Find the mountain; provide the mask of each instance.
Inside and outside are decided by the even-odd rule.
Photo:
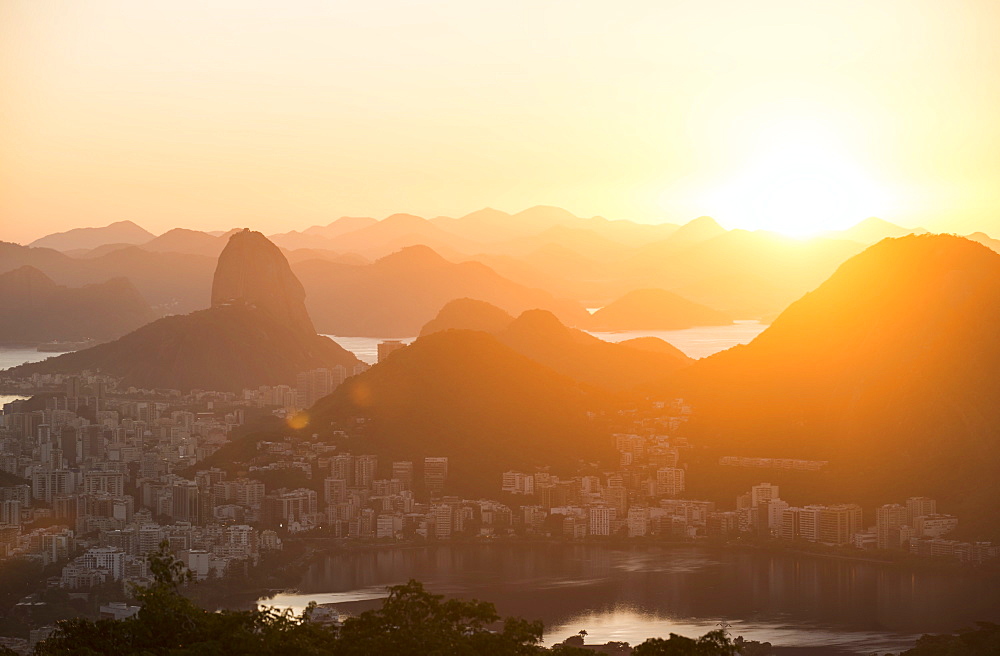
[[[212,291],[212,305],[209,309],[160,319],[112,342],[10,370],[15,375],[57,372],[75,372],[87,369],[99,370],[123,378],[123,385],[143,388],[202,389],[233,391],[265,384],[294,383],[296,373],[317,367],[354,366],[359,360],[331,340],[316,334],[305,308],[303,290],[280,250],[259,233],[246,230],[233,234],[218,261]]]
[[[254,308],[269,315],[274,319],[286,323],[294,332],[305,335],[315,335],[316,331],[305,305],[305,291],[301,283],[295,276],[280,249],[259,233],[245,230],[232,236],[219,258],[213,280],[211,302],[213,308],[234,305],[243,305]]]
[[[388,460],[411,460],[420,463],[423,457],[448,456],[449,462],[448,493],[476,495],[495,493],[503,472],[512,469],[529,470],[550,464],[559,472],[571,471],[580,460],[591,461],[612,456],[611,442],[586,416],[587,411],[603,409],[608,402],[600,395],[511,350],[484,332],[453,330],[427,335],[368,371],[353,378],[311,408],[308,431],[331,437],[332,431],[359,426],[356,417],[368,418],[362,427],[364,449]]]
[[[607,342],[582,331],[565,326],[551,313],[544,310],[527,310],[497,335],[498,339],[507,346],[565,376],[594,387],[612,391],[624,391],[659,380],[688,366],[693,361],[678,350],[654,352]]]
[[[88,339],[104,340],[118,337],[155,319],[157,316],[128,280],[121,278],[75,288],[70,288],[58,285],[38,269],[27,265],[0,275],[0,307],[4,308],[0,316],[0,343],[37,343],[55,340],[68,341],[80,341]]]
[[[328,248],[332,246],[332,239],[376,224],[377,220],[370,217],[344,217],[338,218],[338,219],[325,226],[312,226],[303,231],[292,231],[285,233],[270,235],[269,239],[280,247],[288,249],[319,248]]]
[[[436,251],[452,254],[477,252],[481,246],[476,242],[453,234],[442,229],[426,219],[411,214],[396,214],[356,230],[331,238],[314,238],[312,246],[340,252],[353,252],[368,257],[382,257],[409,246],[420,245],[426,246]],[[317,243],[318,239],[324,240]]]
[[[568,323],[579,324],[586,319],[586,311],[573,302],[559,300],[546,292],[513,283],[479,262],[451,263],[426,246],[412,246],[382,258],[367,266],[354,266],[319,260],[301,261],[292,266],[308,293],[307,306],[321,333],[338,335],[395,336],[416,335],[424,324],[433,318],[441,307],[451,300],[464,297],[481,299],[512,313],[539,307],[551,310]]]
[[[62,251],[78,249],[92,249],[105,244],[119,243],[138,244],[148,242],[156,236],[131,221],[120,221],[101,227],[78,228],[63,232],[51,234],[38,239],[30,243],[30,247],[50,248]]]
[[[744,455],[829,460],[831,465],[818,494],[842,499],[849,489],[851,499],[874,505],[922,495],[938,498],[944,511],[958,514],[1000,537],[1000,483],[995,474],[1000,463],[1000,379],[995,375],[1000,368],[1000,255],[979,244],[951,235],[922,235],[883,240],[843,264],[826,282],[790,306],[755,341],[701,360],[683,372],[684,384],[663,387],[683,396],[694,407],[697,433],[721,455]]]
[[[147,242],[141,244],[142,250],[157,252],[173,252],[177,253],[201,255],[217,258],[227,244],[228,239],[220,236],[214,236],[204,232],[180,228],[175,228]]]
[[[444,305],[435,318],[430,321],[421,328],[419,337],[446,330],[476,330],[494,334],[500,332],[514,321],[514,317],[503,310],[487,302],[468,298],[461,298],[450,301]]]
[[[623,391],[656,381],[690,364],[692,360],[667,342],[654,338],[618,343],[606,342],[581,330],[567,327],[549,311],[538,309],[527,310],[515,319],[499,308],[485,302],[465,298],[447,303],[435,318],[424,326],[417,341],[428,335],[451,330],[478,330],[492,334],[511,349],[561,374],[592,387],[610,391]]]
[[[995,252],[1000,253],[1000,240],[994,239],[985,233],[981,232],[976,232],[967,236],[968,239],[979,243],[989,248]]]
[[[876,217],[869,217],[848,229],[840,231],[827,232],[824,236],[835,239],[841,239],[859,242],[866,245],[871,245],[885,238],[905,236],[911,234],[925,234],[929,231],[922,228],[911,229],[902,227]]]
[[[182,313],[206,306],[209,301],[215,258],[191,254],[150,252],[135,246],[125,246],[93,257],[73,258],[53,249],[22,246],[0,241],[0,274],[28,264],[37,268],[58,284],[72,286],[104,282],[113,278],[126,277],[159,314]]]
[[[712,218],[707,216],[702,216],[694,219],[687,223],[682,225],[669,236],[666,241],[674,246],[683,245],[689,245],[703,242],[723,234],[727,231]]]
[[[644,289],[633,291],[592,314],[591,329],[599,331],[639,330],[676,330],[699,326],[727,325],[732,323],[732,317],[662,289]]]

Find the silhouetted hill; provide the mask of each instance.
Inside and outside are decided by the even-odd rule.
[[[723,454],[829,459],[838,495],[873,504],[895,502],[915,494],[937,497],[946,512],[957,512],[968,524],[989,524],[1000,537],[1000,483],[995,475],[1000,461],[1000,339],[1000,255],[966,239],[945,235],[923,235],[884,240],[843,264],[830,279],[792,305],[754,341],[702,360],[687,370],[688,383],[677,388],[694,406],[697,430]]]
[[[835,239],[843,239],[860,242],[866,245],[870,245],[889,237],[899,237],[911,234],[926,234],[927,230],[920,228],[905,228],[876,217],[869,217],[848,229],[840,231],[827,232],[825,236]]]
[[[27,265],[0,275],[0,343],[36,343],[54,340],[77,341],[90,338],[98,340],[112,339],[154,320],[157,316],[128,280],[121,278],[77,288],[69,288],[58,285],[38,269]]]
[[[628,330],[675,330],[699,326],[726,325],[732,323],[732,317],[662,289],[644,289],[633,291],[599,310],[592,315],[590,326],[592,330],[605,331]]]
[[[424,218],[408,214],[396,214],[356,230],[327,239],[323,243],[322,247],[339,252],[354,252],[370,257],[382,257],[409,246],[422,245],[441,252],[468,253],[477,251],[480,247],[474,242],[446,231]]]
[[[465,297],[481,299],[512,313],[538,307],[550,309],[566,322],[579,323],[586,319],[586,311],[571,301],[562,301],[543,291],[515,284],[478,262],[451,263],[427,247],[414,245],[365,266],[352,266],[317,260],[299,262],[292,267],[308,292],[307,305],[319,331],[324,334],[381,336],[388,335],[415,335],[448,301]]]
[[[500,341],[522,354],[564,375],[592,386],[615,391],[628,390],[650,382],[660,380],[693,362],[678,350],[656,353],[603,341],[580,330],[566,327],[554,315],[544,310],[530,310],[525,312],[498,334]]]
[[[386,459],[408,459],[420,463],[425,456],[449,456],[449,491],[461,494],[496,494],[502,472],[511,469],[532,470],[537,466],[553,465],[558,471],[570,471],[580,459],[588,461],[611,456],[611,441],[597,430],[586,417],[587,410],[600,409],[606,401],[598,394],[509,349],[492,336],[482,332],[450,330],[425,336],[365,373],[353,378],[309,410],[310,424],[305,430],[328,435],[330,430],[356,425],[355,417],[369,418],[358,444],[346,443],[345,449],[377,454]]]
[[[980,243],[994,251],[1000,253],[1000,240],[994,239],[985,233],[981,232],[976,232],[967,236],[968,239]]]
[[[159,252],[170,252],[187,254],[202,255],[217,258],[224,248],[228,240],[226,237],[214,236],[204,232],[180,228],[175,228],[147,242],[140,244],[143,250]]]
[[[0,241],[0,274],[28,264],[37,268],[58,284],[72,286],[104,282],[117,277],[127,278],[159,314],[186,312],[207,306],[209,302],[215,258],[199,255],[149,252],[135,246],[119,247],[94,257],[81,259],[70,257],[53,249],[29,247]]]
[[[358,362],[354,356],[329,339],[316,334],[304,306],[302,287],[292,273],[280,250],[259,233],[244,231],[233,234],[220,257],[215,276],[212,308],[190,314],[166,317],[143,327],[113,342],[12,369],[17,376],[37,372],[74,372],[86,369],[100,370],[124,379],[124,384],[143,388],[206,389],[235,391],[264,384],[293,383],[296,373],[316,367],[352,366]]]
[[[422,337],[437,332],[454,329],[463,330],[476,330],[494,334],[500,332],[514,321],[514,317],[501,309],[487,302],[468,298],[462,298],[451,301],[444,305],[435,318],[422,327],[418,336]]]
[[[699,243],[723,234],[727,231],[712,218],[707,216],[700,216],[681,226],[668,237],[666,242],[675,247]]]
[[[101,227],[78,228],[63,232],[51,234],[31,242],[29,246],[33,247],[50,248],[62,251],[78,249],[92,249],[105,244],[119,243],[138,244],[148,242],[156,236],[131,221],[120,221]]]

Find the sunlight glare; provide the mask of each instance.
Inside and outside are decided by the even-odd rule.
[[[869,216],[885,215],[890,209],[888,196],[844,149],[842,140],[828,130],[808,121],[784,121],[760,132],[754,155],[733,180],[709,192],[704,201],[711,215],[727,228],[775,231],[789,236],[806,237],[827,231],[847,229]]]

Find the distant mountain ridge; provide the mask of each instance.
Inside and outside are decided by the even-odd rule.
[[[90,227],[78,228],[63,232],[51,234],[31,242],[29,246],[41,248],[50,248],[62,251],[77,249],[91,249],[105,244],[114,243],[140,244],[153,239],[154,235],[131,221],[119,221],[103,227],[94,228]]]
[[[41,271],[29,264],[0,275],[0,343],[37,343],[57,340],[62,341],[105,340],[118,337],[155,319],[157,315],[127,279],[117,278],[101,283],[72,288],[58,285]]]
[[[298,262],[292,268],[310,294],[306,304],[321,333],[339,335],[415,335],[447,301],[464,297],[480,298],[512,313],[538,307],[549,309],[567,323],[578,324],[586,319],[586,312],[579,304],[556,298],[545,291],[514,284],[479,262],[452,263],[426,246],[412,246],[382,258],[369,265],[353,266],[318,260]]]
[[[164,317],[112,342],[10,370],[19,376],[39,372],[76,372],[87,368],[122,377],[125,385],[142,388],[199,389],[234,391],[266,384],[294,384],[296,374],[311,368],[341,366],[352,367],[360,361],[330,339],[317,335],[304,307],[304,292],[279,249],[261,234],[247,230],[232,234],[216,268],[211,308],[184,315]]]
[[[638,343],[608,343],[581,330],[565,326],[550,312],[539,309],[524,310],[516,319],[489,303],[465,298],[447,303],[434,319],[424,326],[417,341],[435,333],[459,330],[479,330],[493,335],[503,344],[562,375],[595,388],[619,392],[658,380],[689,365],[693,361],[677,348],[658,338],[648,338]]]

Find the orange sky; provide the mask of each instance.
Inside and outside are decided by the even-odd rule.
[[[981,230],[1000,236],[1000,39],[1000,4],[914,0],[815,2],[472,2],[173,2],[3,0],[0,11],[0,239],[24,242],[56,230],[130,219],[157,233],[178,226],[211,230],[246,224],[270,233],[328,222],[341,215],[460,215],[487,205],[513,212],[535,204],[560,205],[580,215],[682,222],[708,212],[728,227],[766,227],[769,214],[785,212],[787,221],[853,223],[872,213],[903,225],[966,233]],[[800,184],[800,169],[814,178]]]

